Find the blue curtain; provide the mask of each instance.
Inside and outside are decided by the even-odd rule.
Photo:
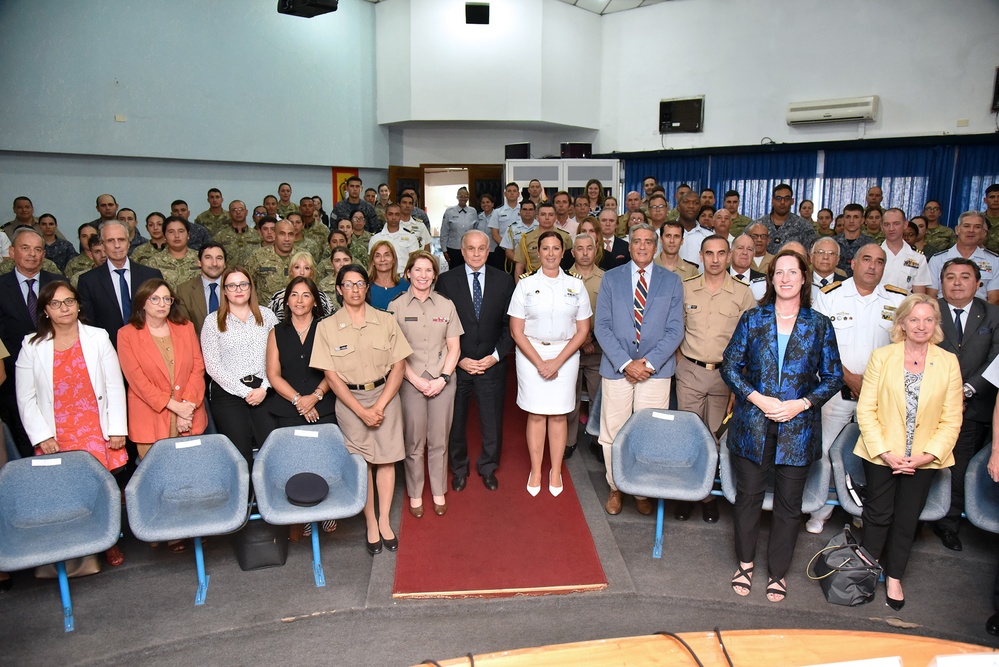
[[[664,186],[668,201],[675,206],[674,195],[677,187],[682,183],[686,183],[698,192],[704,187],[708,186],[709,156],[679,156],[628,159],[624,161],[625,181],[625,193],[633,190],[645,195],[641,184],[646,177],[651,176]]]
[[[770,211],[773,188],[782,182],[791,186],[796,202],[812,198],[817,162],[817,151],[799,151],[795,152],[776,152],[771,154],[717,155],[712,157],[710,177],[719,207],[727,190],[735,190],[740,193],[741,213],[753,219],[763,216]]]
[[[837,215],[847,203],[865,204],[867,190],[873,186],[881,187],[884,195],[882,207],[899,207],[910,217],[919,214],[928,199],[936,199],[942,203],[944,212],[948,210],[952,177],[955,146],[936,146],[880,149],[829,150],[825,151],[825,164],[823,184],[822,207],[830,208]],[[946,224],[950,219],[940,221]]]
[[[995,183],[999,183],[999,147],[993,145],[959,146],[955,169],[953,200],[949,208],[945,204],[944,211],[953,225],[962,211],[977,210],[981,211],[985,209],[984,198],[986,188]]]

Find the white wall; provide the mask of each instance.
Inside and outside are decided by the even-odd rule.
[[[361,0],[342,0],[338,12],[310,19],[279,15],[274,0],[171,0],[167,2],[120,0],[61,2],[57,0],[7,0],[0,4],[0,42],[3,46],[4,66],[0,68],[0,150],[90,155],[110,155],[302,165],[349,165],[384,168],[388,155],[387,131],[375,124],[374,6]],[[115,114],[125,115],[127,122],[114,122]]]
[[[505,160],[505,144],[527,142],[531,144],[532,157],[558,156],[561,142],[593,143],[597,135],[596,131],[570,128],[558,130],[530,130],[506,127],[502,124],[478,123],[474,124],[452,123],[428,123],[415,127],[393,128],[391,135],[390,160],[392,164],[415,166],[422,163],[433,164],[502,164]]]
[[[942,2],[935,0],[768,0],[678,0],[606,16],[602,20],[603,46],[600,132],[595,152],[661,150],[658,128],[659,99],[705,95],[704,133],[666,135],[665,148],[758,144],[766,136],[777,142],[834,141],[879,137],[995,132],[995,116],[989,111],[997,61],[999,29],[999,4],[993,0]],[[868,95],[880,95],[883,109],[878,121],[858,129],[857,123],[789,128],[784,121],[787,102]],[[957,128],[957,119],[968,119],[968,127]]]

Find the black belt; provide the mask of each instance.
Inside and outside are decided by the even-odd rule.
[[[691,358],[684,355],[682,356],[690,362],[709,370],[715,370],[720,369],[722,363],[708,363]]]
[[[370,383],[356,385],[354,384],[346,384],[347,388],[352,391],[371,390],[381,386],[387,381],[387,376]]]

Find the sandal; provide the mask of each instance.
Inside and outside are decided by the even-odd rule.
[[[303,532],[303,536],[306,537],[310,537],[312,534],[312,523],[308,523],[304,524]]]
[[[331,533],[335,531],[337,527],[337,524],[336,520],[327,520],[322,522],[322,528],[323,532],[327,533]]]
[[[783,581],[769,578],[766,592],[769,602],[778,603],[784,600],[787,594],[786,585]],[[776,599],[771,599],[770,595],[778,598]]]
[[[754,569],[754,565],[744,569],[740,564],[737,571],[732,580],[731,585],[734,591],[739,595],[744,597],[750,595],[752,584],[752,576]],[[743,580],[747,583],[743,583],[739,580]],[[743,590],[746,592],[739,592]]]
[[[125,561],[123,554],[116,544],[105,552],[106,561],[110,567],[118,567]]]
[[[168,543],[168,549],[173,553],[183,553],[187,551],[188,547],[188,540],[178,540],[169,542]]]

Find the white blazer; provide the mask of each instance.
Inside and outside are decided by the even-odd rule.
[[[53,375],[54,343],[51,338],[34,343],[29,342],[34,333],[24,338],[16,364],[16,394],[19,412],[23,425],[31,443],[37,445],[45,440],[56,436],[56,418],[53,407],[54,402]],[[79,336],[84,357],[98,405],[102,434],[106,441],[113,435],[127,435],[126,394],[122,375],[116,353],[105,330],[79,323]],[[60,419],[72,420],[73,415],[60,415]]]

